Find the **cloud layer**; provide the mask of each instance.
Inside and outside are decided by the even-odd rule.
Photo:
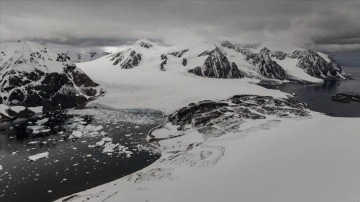
[[[328,51],[349,51],[360,50],[360,1],[298,1],[294,0],[286,1],[271,0],[263,1],[207,0],[200,1],[180,0],[166,0],[100,1],[73,0],[59,1],[29,0],[25,1],[15,0],[0,0],[0,37],[1,41],[24,39],[35,40],[45,43],[56,43],[80,46],[111,46],[124,44],[142,38],[146,38],[167,44],[192,43],[206,40],[221,39],[235,40],[241,42],[268,41],[276,43],[291,43],[298,46]]]

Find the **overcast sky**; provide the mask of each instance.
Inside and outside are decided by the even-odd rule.
[[[39,41],[45,43],[56,43],[80,46],[116,46],[134,41],[141,38],[145,38],[167,44],[191,43],[209,40],[229,40],[241,42],[269,41],[277,43],[290,43],[303,47],[329,51],[349,51],[360,50],[360,0],[347,1],[341,0],[335,1],[320,0],[316,1],[302,0],[290,0],[286,1],[272,0],[261,1],[209,0],[198,1],[184,0],[138,0],[124,1],[104,0],[100,1],[70,0],[61,1],[51,0],[0,0],[0,41],[6,41],[23,39]]]

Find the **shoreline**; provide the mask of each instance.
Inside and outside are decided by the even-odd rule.
[[[252,150],[250,146],[245,146],[243,141],[248,142],[248,141],[256,143],[257,147],[262,147],[268,145],[260,142],[269,141],[278,144],[277,142],[284,138],[286,142],[292,138],[302,138],[298,135],[284,134],[277,134],[279,130],[286,131],[299,129],[299,122],[308,125],[314,125],[314,123],[320,123],[324,124],[337,122],[337,120],[347,120],[347,122],[340,122],[342,125],[349,125],[359,120],[359,118],[341,118],[331,117],[315,112],[311,112],[312,119],[289,119],[278,122],[262,123],[271,128],[255,129],[254,126],[249,125],[249,130],[245,130],[238,134],[230,134],[222,137],[214,138],[199,144],[194,142],[196,146],[190,149],[194,152],[201,147],[200,151],[211,151],[217,156],[211,159],[214,164],[208,164],[208,162],[193,165],[189,164],[189,159],[184,159],[176,157],[175,160],[171,157],[173,155],[172,151],[166,151],[162,150],[161,157],[150,165],[136,172],[118,179],[82,192],[77,193],[61,198],[55,201],[63,201],[64,199],[71,198],[69,201],[81,201],[85,199],[89,201],[107,200],[108,201],[116,201],[116,197],[125,198],[131,201],[141,201],[145,200],[154,201],[166,201],[170,200],[177,201],[182,201],[190,198],[175,194],[173,192],[185,192],[191,196],[188,197],[195,197],[199,194],[209,193],[206,201],[217,201],[213,193],[205,190],[212,187],[206,186],[204,188],[198,187],[198,193],[186,188],[186,184],[190,182],[189,178],[200,180],[199,178],[204,179],[202,172],[216,174],[210,171],[213,169],[219,171],[217,164],[226,160],[225,167],[228,167],[229,160],[234,161],[233,157],[234,153],[227,154],[229,151],[234,150],[234,146],[228,147],[222,144],[234,142],[232,145],[240,144],[237,149],[244,150]],[[334,130],[338,131],[345,128],[340,126],[335,129],[332,127],[326,131]],[[227,168],[231,170],[237,169],[239,165],[237,162],[233,167]],[[223,177],[232,174],[224,172],[224,174],[216,173]],[[241,158],[245,158],[249,160],[249,158],[240,153]],[[265,133],[275,135],[274,139]],[[245,186],[239,180],[238,186]],[[178,198],[170,198],[173,193]],[[162,190],[162,195],[155,194]],[[220,180],[216,177],[221,183],[227,180]],[[313,166],[322,166],[320,163]],[[286,127],[278,127],[278,124]],[[211,183],[207,185],[215,185],[217,184]],[[139,191],[143,194],[138,196]],[[282,138],[275,138],[280,135]],[[182,161],[178,162],[179,158]],[[209,197],[214,197],[212,200]],[[237,195],[235,191],[233,194]]]

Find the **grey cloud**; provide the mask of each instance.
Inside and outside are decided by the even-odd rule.
[[[0,0],[0,37],[1,41],[24,39],[34,40],[44,43],[57,43],[76,46],[114,46],[132,42],[140,38],[146,38],[167,44],[186,43],[191,43],[205,40],[220,39],[243,41],[272,41],[282,43],[293,43],[300,46],[334,51],[339,50],[360,50],[359,44],[360,20],[360,1],[315,1],[299,0],[282,1],[278,0],[258,1],[212,0],[193,1],[168,0],[146,1],[142,0],[126,1],[94,1],[76,0],[56,1],[30,0],[26,1],[14,0],[10,1]]]

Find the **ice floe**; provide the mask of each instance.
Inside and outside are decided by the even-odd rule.
[[[34,161],[44,158],[48,158],[49,154],[49,152],[44,152],[42,153],[41,153],[34,155],[28,157],[28,158],[30,161]]]

